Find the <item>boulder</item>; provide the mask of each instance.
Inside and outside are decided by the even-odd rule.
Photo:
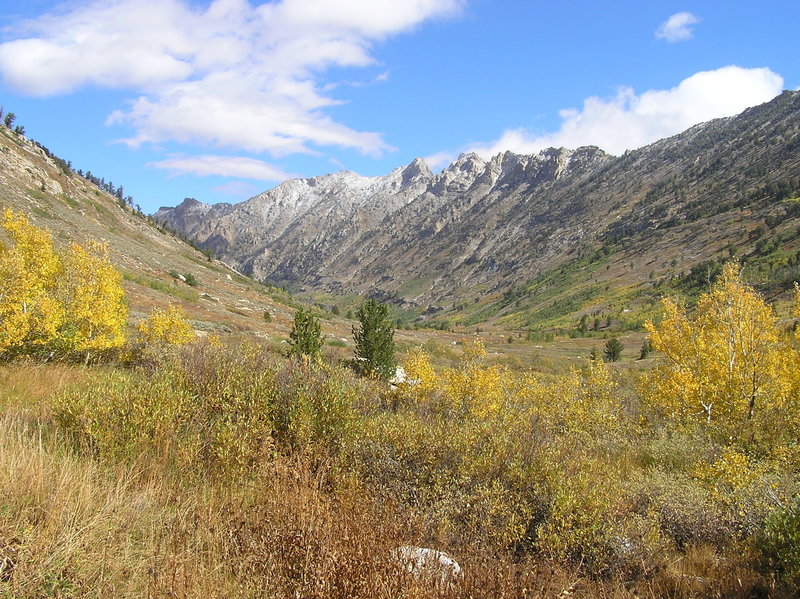
[[[449,586],[463,576],[461,567],[454,559],[444,552],[429,548],[413,546],[401,546],[391,551],[392,559],[413,577],[421,581],[427,581],[435,585]]]

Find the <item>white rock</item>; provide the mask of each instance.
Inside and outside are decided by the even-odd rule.
[[[450,585],[463,576],[462,570],[459,564],[446,553],[433,549],[414,546],[400,546],[392,551],[392,559],[402,566],[404,570],[419,580],[427,580],[436,585]]]
[[[395,385],[408,382],[408,377],[406,371],[401,366],[397,366],[394,375],[389,381],[390,384]]]

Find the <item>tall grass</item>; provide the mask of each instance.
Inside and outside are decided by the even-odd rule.
[[[362,380],[336,365],[287,361],[258,346],[238,343],[222,347],[200,343],[136,369],[10,365],[0,371],[0,559],[8,555],[0,574],[0,596],[25,597],[543,597],[703,597],[794,596],[791,579],[778,580],[775,572],[795,572],[791,544],[794,513],[774,507],[798,492],[794,466],[750,459],[747,473],[726,469],[725,448],[697,431],[677,431],[643,422],[638,409],[599,411],[588,400],[606,402],[624,395],[605,379],[553,377],[539,383],[527,373],[526,387],[507,387],[501,410],[480,416],[418,401],[373,381]],[[446,550],[463,565],[465,576],[450,586],[412,577],[391,558],[393,548],[416,544]],[[573,400],[572,413],[559,406]]]
[[[14,551],[14,568],[7,580],[0,582],[0,595],[16,597],[325,597],[337,598],[452,597],[469,590],[520,593],[520,584],[537,583],[541,588],[525,596],[551,596],[565,585],[572,574],[551,568],[526,567],[476,552],[472,567],[458,589],[434,586],[411,577],[389,558],[394,547],[419,541],[423,525],[412,516],[372,502],[366,496],[347,492],[334,496],[325,491],[325,475],[302,460],[278,457],[258,476],[238,485],[194,484],[190,486],[149,455],[134,463],[113,466],[64,450],[63,440],[54,433],[48,439],[17,416],[0,418],[0,485],[3,500],[0,515],[0,542]]]

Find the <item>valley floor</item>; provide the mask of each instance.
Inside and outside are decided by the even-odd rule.
[[[422,398],[419,387],[392,391],[382,382],[360,379],[338,365],[289,361],[265,347],[232,342],[224,347],[203,341],[179,351],[152,351],[133,366],[104,365],[89,367],[21,362],[0,369],[0,596],[27,597],[640,597],[790,597],[797,591],[796,550],[783,537],[797,534],[797,512],[778,510],[796,496],[798,481],[791,443],[776,458],[767,451],[749,451],[745,469],[740,462],[745,450],[699,429],[674,430],[662,424],[644,423],[634,385],[600,365],[564,374],[515,374],[504,382],[501,409],[465,400],[491,397],[496,366],[478,362],[440,370],[439,386]],[[393,558],[393,550],[405,544],[446,550],[463,567],[463,577],[440,583],[408,574]],[[777,440],[754,433],[753,442],[762,449]],[[458,384],[459,402],[451,403]]]

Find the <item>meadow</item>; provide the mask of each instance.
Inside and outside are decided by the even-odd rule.
[[[648,376],[591,361],[560,376],[512,370],[485,361],[479,340],[463,348],[461,362],[450,368],[432,369],[422,348],[409,351],[405,365],[418,379],[393,390],[385,382],[360,378],[336,361],[291,359],[249,340],[211,340],[176,346],[152,344],[128,359],[90,366],[17,361],[0,369],[0,542],[4,548],[1,591],[15,597],[487,597],[718,597],[794,596],[800,580],[796,414],[784,406],[757,414],[754,421],[692,419],[678,423],[647,395]],[[447,550],[464,568],[464,577],[447,588],[412,578],[391,559],[391,550],[405,544]]]

